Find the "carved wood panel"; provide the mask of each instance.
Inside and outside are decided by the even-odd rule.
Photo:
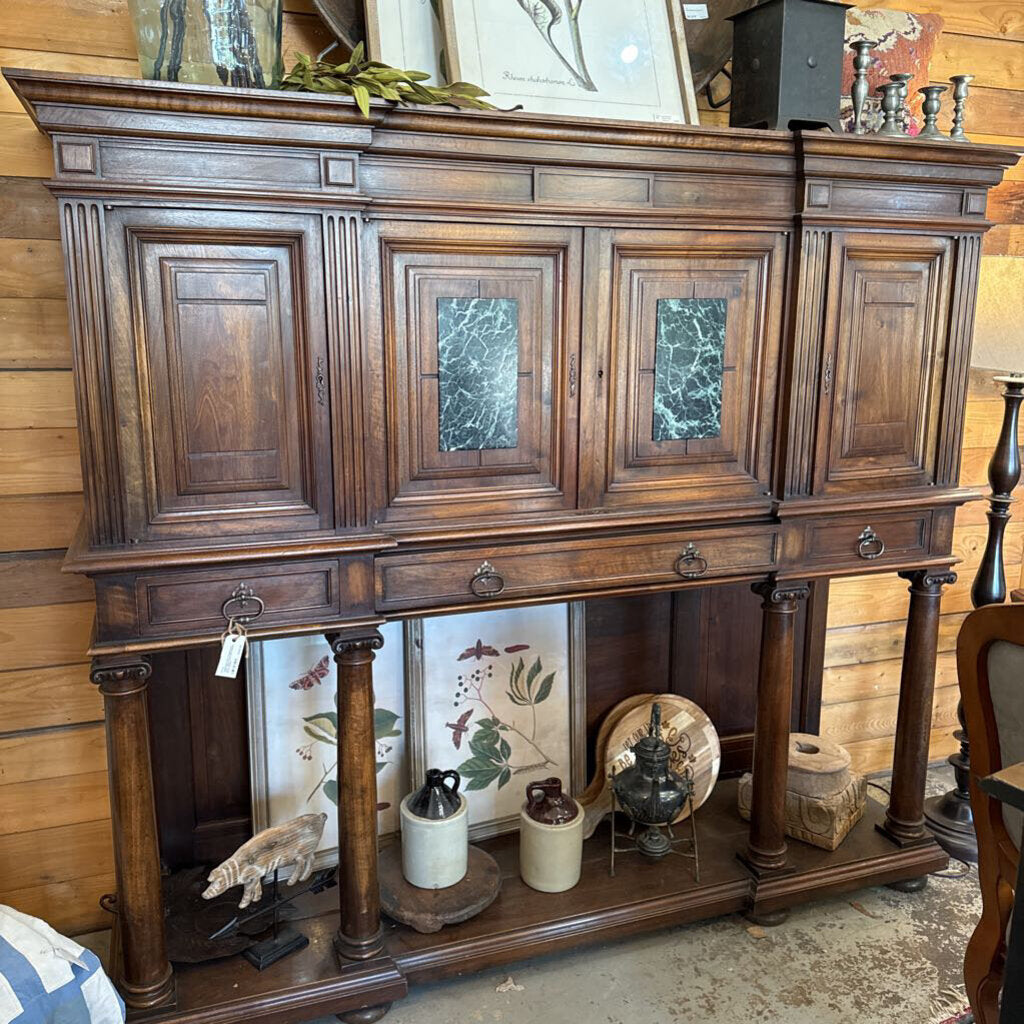
[[[386,222],[380,225],[382,347],[387,376],[388,487],[379,498],[388,521],[571,508],[576,507],[576,389],[580,260],[579,231],[501,226],[438,225]]]
[[[784,238],[767,233],[602,231],[594,283],[585,305],[598,309],[593,328],[602,341],[584,371],[599,395],[584,406],[584,437],[593,434],[601,451],[584,479],[583,502],[608,506],[764,499],[770,483],[785,255]],[[611,282],[602,290],[597,281]]]
[[[815,487],[819,493],[846,493],[928,485],[935,482],[950,289],[950,240],[928,236],[887,236],[864,233],[838,233],[832,240],[824,350],[821,377]]]
[[[208,215],[176,211],[118,212],[107,226],[113,264],[125,268],[112,282],[134,325],[131,343],[140,413],[139,449],[126,452],[129,464],[137,458],[146,485],[135,496],[144,499],[129,514],[135,536],[219,535],[228,532],[306,530],[333,526],[333,513],[323,285],[305,269],[311,249],[320,250],[319,218],[269,215],[261,221],[268,229],[236,228],[228,214]]]

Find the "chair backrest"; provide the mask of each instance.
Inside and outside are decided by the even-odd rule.
[[[963,698],[965,719],[971,742],[971,799],[980,844],[986,839],[995,844],[995,850],[1009,846],[1014,854],[1019,850],[1024,816],[982,793],[975,780],[1024,760],[1024,605],[994,605],[978,609],[967,617],[959,634],[957,649],[958,675]]]
[[[969,614],[962,627],[957,642],[958,677],[963,701],[964,717],[971,744],[970,793],[978,846],[978,871],[983,904],[982,915],[968,944],[964,967],[967,993],[978,1024],[995,1024],[999,1017],[998,1001],[1005,967],[1006,935],[1012,909],[1021,839],[1021,815],[981,791],[977,780],[1024,759],[1024,604],[984,606]]]

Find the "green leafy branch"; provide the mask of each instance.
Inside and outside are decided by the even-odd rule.
[[[442,85],[426,85],[431,76],[428,72],[398,69],[382,63],[366,59],[364,44],[358,43],[348,61],[336,65],[326,61],[318,61],[305,54],[296,53],[297,61],[280,85],[283,90],[352,95],[363,116],[369,118],[371,97],[381,98],[399,105],[424,105],[441,104],[462,108],[488,110],[497,108],[483,98],[489,94],[478,86],[463,81]]]
[[[514,775],[554,766],[556,762],[535,742],[537,727],[536,707],[551,695],[555,675],[554,671],[540,679],[543,667],[538,657],[527,671],[523,658],[512,664],[506,695],[514,705],[532,709],[532,727],[529,735],[513,723],[503,721],[484,698],[482,682],[470,684],[476,695],[468,699],[477,701],[485,707],[491,717],[479,719],[469,745],[473,756],[458,766],[458,771],[467,781],[467,790],[483,790],[496,781],[498,789],[506,785]],[[536,753],[540,760],[518,765],[512,763],[512,746],[504,734],[514,733],[523,739]]]
[[[323,711],[303,718],[305,732],[314,741],[326,744],[336,749],[338,730],[338,716],[336,711]],[[401,735],[401,731],[395,727],[400,716],[391,711],[383,708],[374,708],[374,732],[379,756],[384,741]],[[323,774],[307,798],[308,803],[321,788],[328,799],[334,804],[338,804],[338,788],[337,779],[333,777],[337,764],[337,757],[329,767],[325,762]],[[379,774],[389,762],[379,758],[376,762],[376,772]]]

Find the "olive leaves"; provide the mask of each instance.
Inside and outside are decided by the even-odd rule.
[[[397,69],[382,63],[366,59],[364,44],[358,43],[347,62],[335,65],[327,61],[318,61],[302,53],[296,54],[297,61],[280,85],[283,90],[352,95],[363,117],[369,118],[371,97],[381,98],[399,105],[417,105],[441,104],[462,108],[488,110],[496,108],[484,99],[488,94],[480,87],[464,81],[438,86],[425,84],[431,75],[423,71]]]

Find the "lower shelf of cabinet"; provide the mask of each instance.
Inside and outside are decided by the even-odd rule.
[[[761,912],[809,901],[826,894],[918,877],[946,866],[947,857],[933,842],[899,850],[874,828],[884,817],[882,806],[869,799],[867,814],[833,854],[790,840],[789,860],[794,871],[760,883],[755,897],[752,879],[735,856],[745,848],[747,826],[736,813],[736,782],[725,780],[697,815],[702,880],[694,880],[692,861],[673,855],[655,863],[634,853],[616,857],[616,878],[608,875],[608,828],[603,825],[585,845],[582,879],[575,888],[563,894],[543,894],[528,888],[518,877],[515,835],[499,837],[481,844],[498,859],[503,875],[502,891],[494,904],[474,919],[427,936],[385,919],[385,957],[339,970],[332,942],[338,923],[336,888],[306,901],[294,925],[311,939],[308,947],[259,973],[241,957],[176,968],[177,1002],[174,1009],[147,1014],[147,1020],[226,1024],[260,1021],[282,1024],[401,998],[407,983],[425,982],[590,943],[750,909],[755,903]]]

